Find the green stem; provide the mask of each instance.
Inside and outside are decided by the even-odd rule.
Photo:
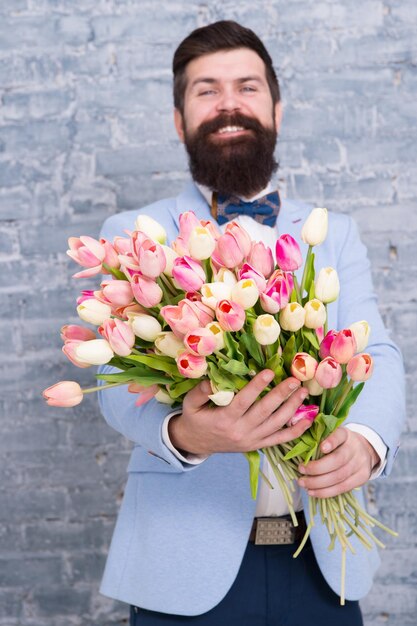
[[[354,381],[350,380],[346,386],[333,412],[333,415],[337,417],[338,412],[343,404],[348,394],[353,387]]]
[[[326,302],[325,307],[326,313],[326,317],[324,325],[324,337],[325,337],[328,331],[328,306]]]
[[[297,301],[299,304],[302,304],[302,299],[300,290],[300,286],[298,282],[297,278],[294,272],[292,274],[293,278],[295,291],[296,291]]]
[[[326,401],[327,389],[324,389],[321,398],[320,407],[320,411],[321,413],[325,413],[325,407]]]
[[[126,382],[121,382],[119,383],[110,383],[106,385],[101,385],[94,387],[83,389],[83,394],[94,393],[92,392],[100,391],[107,388],[115,387],[125,385],[128,383]]]
[[[303,272],[300,289],[300,296],[302,300],[303,296],[303,295],[305,283],[307,276],[307,271],[308,262],[312,252],[312,246],[309,246],[304,266]],[[302,301],[300,301],[300,304],[302,304]]]

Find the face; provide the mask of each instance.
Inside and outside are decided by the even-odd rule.
[[[274,106],[265,73],[265,67],[261,58],[253,50],[242,48],[205,55],[190,62],[186,69],[186,88],[184,96],[184,115],[175,110],[175,124],[180,140],[185,143],[189,155],[190,167],[194,180],[222,193],[234,194],[249,197],[265,187],[277,166],[274,157],[274,150],[281,117],[281,104]]]

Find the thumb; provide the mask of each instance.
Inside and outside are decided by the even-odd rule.
[[[208,395],[212,393],[211,385],[208,379],[203,379],[199,384],[189,391],[186,395],[186,400],[189,407],[194,409],[198,409],[204,405],[208,402]]]

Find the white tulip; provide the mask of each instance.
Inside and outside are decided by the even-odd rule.
[[[253,325],[253,333],[256,339],[260,345],[270,345],[274,343],[278,339],[280,332],[280,327],[278,323],[272,315],[268,314],[264,314],[257,317]]]
[[[197,226],[191,231],[188,243],[189,254],[192,258],[198,260],[204,260],[209,258],[212,254],[215,248],[216,243],[215,240],[207,228],[201,226]]]
[[[135,335],[145,341],[154,342],[159,333],[162,331],[162,327],[157,319],[150,315],[138,313],[130,313],[128,316],[128,320]]]
[[[314,329],[321,328],[325,323],[327,315],[325,306],[320,300],[316,299],[312,299],[304,305],[305,313],[305,321],[304,323],[307,328]]]
[[[315,296],[322,302],[326,304],[334,301],[338,298],[340,290],[340,285],[338,275],[335,269],[331,267],[321,268],[315,282]]]
[[[138,215],[135,222],[135,229],[144,233],[153,240],[158,242],[164,245],[167,239],[167,235],[165,230],[160,223],[151,217],[147,215]]]
[[[202,285],[200,291],[202,295],[202,302],[207,306],[215,310],[218,302],[225,299],[229,300],[231,295],[231,286],[223,282],[215,282],[211,283],[206,283]]]
[[[322,394],[323,393],[323,389],[318,383],[315,378],[311,378],[313,379],[303,382],[303,386],[307,388],[311,396],[317,396]]]
[[[368,344],[371,330],[370,326],[367,321],[363,320],[354,323],[348,327],[353,332],[356,342],[356,352],[363,352]]]
[[[162,244],[162,248],[164,252],[166,260],[166,265],[164,270],[163,273],[164,274],[172,278],[172,271],[174,264],[175,259],[179,256],[171,247]]]
[[[161,403],[171,405],[174,403],[174,399],[172,399],[166,391],[162,389],[159,389],[155,396],[154,396],[157,401]]]
[[[232,401],[234,397],[235,393],[231,391],[222,390],[208,396],[212,401],[212,402],[218,406],[228,406]]]
[[[243,279],[238,281],[231,291],[231,300],[241,305],[245,310],[250,308],[254,306],[257,301],[259,297],[259,290],[254,280],[252,279]]]
[[[166,332],[162,332],[158,334],[154,341],[155,346],[159,352],[165,355],[174,358],[178,358],[176,357],[186,349],[182,341],[176,337],[172,331],[168,331]]]
[[[326,239],[328,228],[328,214],[326,208],[314,208],[308,217],[302,228],[301,235],[303,242],[311,246],[315,246],[320,244]]]
[[[111,307],[108,305],[97,300],[93,298],[89,298],[77,306],[77,312],[81,320],[98,326],[102,324],[105,320],[111,318]]]
[[[295,302],[287,305],[281,310],[279,319],[282,329],[288,331],[295,332],[304,326],[305,318],[305,310],[299,303]]]
[[[89,363],[91,365],[102,365],[108,363],[114,355],[114,353],[109,343],[106,339],[97,339],[83,342],[76,346],[75,351],[76,358],[85,363]]]
[[[216,345],[215,350],[216,351],[222,350],[225,346],[224,337],[224,332],[219,323],[214,321],[205,326],[214,336],[216,341]]]
[[[237,283],[237,279],[234,273],[230,269],[222,267],[218,271],[215,275],[215,281],[218,282],[225,283],[230,286],[232,287]]]

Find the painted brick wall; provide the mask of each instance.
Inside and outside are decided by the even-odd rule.
[[[107,626],[126,623],[125,607],[98,595],[98,586],[125,479],[129,445],[105,425],[92,398],[73,411],[45,408],[39,390],[61,378],[73,378],[75,372],[60,352],[59,326],[74,316],[73,301],[80,287],[69,280],[74,270],[65,254],[67,236],[84,233],[96,236],[103,219],[121,209],[134,208],[179,191],[186,177],[186,160],[173,131],[170,63],[175,46],[192,28],[223,18],[234,18],[260,33],[272,53],[281,82],[286,111],[279,146],[281,188],[287,195],[354,215],[369,247],[383,317],[405,353],[409,407],[416,405],[416,343],[417,125],[417,5],[414,0],[240,0],[154,2],[150,0],[0,0],[0,343],[2,350],[0,381],[1,432],[0,505],[0,626]],[[417,421],[412,410],[393,477],[371,486],[372,510],[402,534],[398,540],[390,540],[373,591],[363,604],[367,626],[416,624]],[[90,374],[78,369],[79,380],[87,384]]]

